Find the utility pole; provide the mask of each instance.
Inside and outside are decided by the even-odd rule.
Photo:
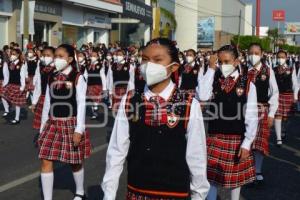
[[[240,10],[239,17],[238,33],[238,48],[239,46],[240,41],[241,29],[242,15],[242,10]]]
[[[24,4],[24,10],[23,14],[24,12],[23,21],[24,19],[23,24],[24,31],[23,34],[23,48],[26,47],[29,41],[29,0],[23,0]]]
[[[258,36],[259,38],[260,34],[260,28],[261,20],[260,22],[261,18],[261,0],[256,0],[256,36]]]

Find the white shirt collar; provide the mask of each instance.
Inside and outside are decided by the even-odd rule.
[[[239,78],[239,74],[240,75],[238,70],[235,70],[230,76],[234,78],[234,80],[237,80]]]
[[[255,66],[251,66],[250,69],[250,70],[254,70],[255,69],[259,71],[261,70],[262,65],[261,61],[257,66],[253,67]]]
[[[69,75],[69,74],[72,70],[72,68],[73,67],[69,66],[60,73],[63,73],[65,75]]]
[[[171,80],[168,85],[163,91],[159,93],[158,96],[162,97],[163,99],[167,101],[172,94],[173,91],[175,87],[175,85]],[[156,96],[157,96],[157,94],[153,93],[146,84],[145,89],[145,96],[148,101],[151,97]]]
[[[19,62],[19,59],[18,59],[13,62],[16,66]]]

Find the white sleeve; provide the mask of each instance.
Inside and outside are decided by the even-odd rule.
[[[111,66],[108,71],[108,83],[109,85],[108,86],[109,94],[113,94],[113,73],[111,69]]]
[[[128,88],[127,89],[128,91],[136,89],[135,88],[135,83],[134,85],[135,79],[135,67],[134,65],[130,65],[130,72],[129,70],[130,76],[128,84]]]
[[[251,145],[253,142],[256,136],[258,127],[258,116],[257,97],[256,88],[254,84],[252,83],[250,83],[250,87],[246,106],[245,121],[246,128],[245,137],[241,147],[245,149],[250,150],[251,149]]]
[[[129,135],[129,126],[127,117],[125,111],[125,104],[127,96],[126,94],[122,100],[117,114],[112,133],[106,157],[106,169],[102,184],[102,188],[104,192],[104,200],[115,200],[119,184],[119,179],[121,174],[123,170],[124,165],[128,152],[130,144]]]
[[[279,102],[279,91],[277,83],[274,72],[272,68],[268,68],[270,69],[270,75],[269,86],[270,84],[269,91],[269,102],[268,102],[270,106],[269,111],[269,112],[268,116],[274,118],[276,112],[278,108]]]
[[[21,81],[20,79],[21,83],[21,88],[19,88],[23,91],[24,90],[26,85],[25,80],[28,74],[27,69],[27,64],[23,64],[23,66],[22,66],[20,71],[20,75]]]
[[[196,99],[194,99],[191,106],[191,111],[190,118],[187,129],[187,146],[186,159],[191,175],[191,181],[190,186],[192,193],[192,200],[205,200],[208,193],[210,187],[209,183],[207,179],[207,156],[206,141],[206,137],[203,119],[200,104]]]
[[[40,67],[38,66],[35,73],[34,80],[34,85],[35,85],[33,93],[32,102],[33,105],[36,105],[41,94],[41,82]]]
[[[296,74],[296,70],[294,66],[292,76],[293,89],[294,93],[294,100],[298,100],[298,96],[299,88],[298,82]]]
[[[88,82],[88,72],[86,68],[84,71],[84,75],[83,73],[85,79],[86,79],[87,84]]]
[[[107,89],[107,82],[105,74],[105,69],[104,64],[100,71],[100,75],[102,82],[103,91],[106,91]]]
[[[9,81],[9,71],[7,62],[5,62],[3,68],[3,72],[4,78],[3,83],[3,87],[7,85]]]
[[[45,99],[43,107],[41,122],[40,133],[41,133],[49,117],[50,105],[50,92],[49,85],[47,85],[46,93],[45,98]]]
[[[198,87],[196,88],[197,96],[198,97],[200,101],[207,101],[212,97],[213,87],[213,83],[214,79],[215,71],[214,69],[209,68],[207,72],[204,76],[198,76]]]
[[[87,88],[87,84],[83,76],[84,75],[80,75],[76,86],[76,92],[77,110],[77,124],[75,130],[76,134],[77,133],[83,134],[85,130],[85,125],[86,107],[86,95],[82,95],[82,94],[86,94]]]

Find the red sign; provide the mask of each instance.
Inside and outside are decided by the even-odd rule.
[[[285,21],[285,10],[273,10],[273,21]]]

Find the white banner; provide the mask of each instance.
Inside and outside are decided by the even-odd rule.
[[[30,35],[34,35],[35,34],[34,25],[34,19],[35,3],[37,2],[33,1],[29,1],[28,10],[28,30]],[[24,13],[25,15],[24,8],[24,1],[22,1],[22,4],[20,16],[20,32],[23,36],[24,32]]]

